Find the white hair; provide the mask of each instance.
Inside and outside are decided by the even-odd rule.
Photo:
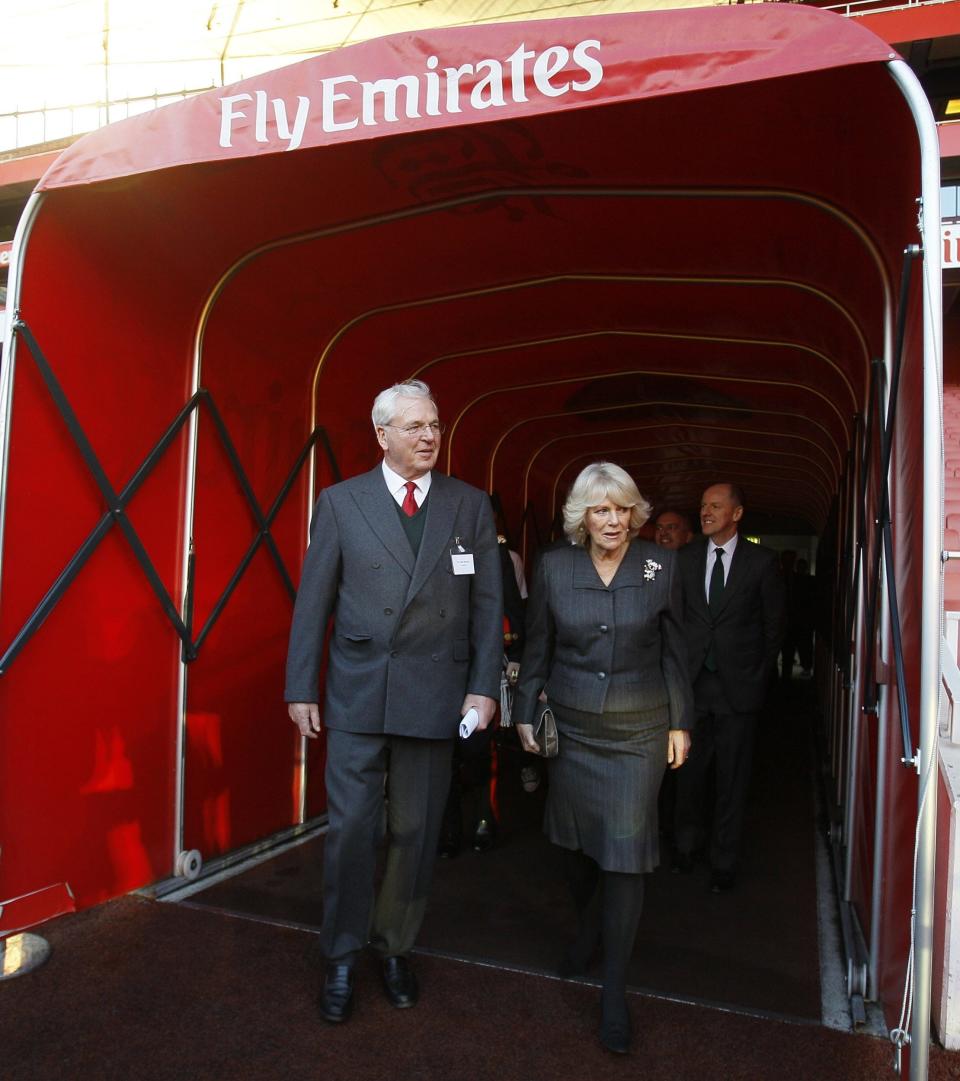
[[[652,510],[651,505],[644,499],[630,475],[616,464],[608,462],[597,462],[589,465],[582,470],[574,482],[563,507],[564,531],[572,543],[586,545],[587,535],[584,522],[589,509],[609,499],[616,505],[631,508],[629,531],[630,538],[635,537],[649,518]]]
[[[371,417],[374,428],[386,427],[397,413],[397,401],[401,398],[417,398],[429,400],[435,404],[431,391],[427,384],[419,380],[408,380],[394,385],[380,392],[374,400]]]

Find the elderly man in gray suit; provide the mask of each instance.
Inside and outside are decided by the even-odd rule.
[[[382,958],[384,990],[392,1006],[409,1008],[418,1000],[418,984],[408,958],[424,915],[450,773],[452,742],[462,718],[475,709],[480,730],[494,719],[503,656],[501,571],[490,501],[484,492],[435,471],[442,429],[428,386],[413,380],[384,390],[375,401],[371,418],[384,459],[372,471],[323,490],[316,505],[291,630],[285,695],[291,718],[303,736],[314,739],[321,730],[318,683],[325,633],[333,616],[322,723],[327,735],[326,785],[329,825],[324,852],[324,908],[320,945],[327,962],[319,1000],[320,1014],[331,1023],[347,1020],[352,1009],[354,960],[367,944]],[[382,833],[386,781],[388,845],[384,878],[375,900],[374,881],[376,849]]]

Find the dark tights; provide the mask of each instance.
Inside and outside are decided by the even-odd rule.
[[[605,1019],[626,1021],[627,1015],[625,995],[627,967],[632,953],[644,898],[644,876],[640,874],[601,871],[596,862],[582,852],[565,850],[565,872],[578,914],[578,935],[567,954],[573,970],[585,971],[599,941],[603,942],[603,1009]]]

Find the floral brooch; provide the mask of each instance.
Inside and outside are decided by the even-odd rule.
[[[645,580],[652,581],[655,579],[657,573],[663,569],[662,565],[651,559],[647,559],[644,564],[644,568],[643,575]]]

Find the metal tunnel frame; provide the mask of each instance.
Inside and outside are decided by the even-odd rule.
[[[929,785],[936,772],[937,762],[942,606],[943,496],[943,411],[942,404],[943,362],[940,230],[940,164],[938,135],[928,101],[918,80],[905,61],[896,60],[889,65],[890,73],[906,98],[917,127],[921,148],[921,208],[920,227],[924,252],[923,273],[923,432],[923,550],[920,738],[917,767],[921,779],[918,811],[915,920],[916,933],[912,963],[914,1006],[911,1033],[910,1081],[924,1081],[928,1074],[933,944],[933,914],[936,830],[936,799],[930,797]]]
[[[843,615],[843,657],[838,655],[829,688],[835,722],[830,734],[837,768],[836,787],[851,816],[857,784],[862,709],[876,709],[880,747],[877,754],[877,795],[872,809],[876,838],[882,835],[889,809],[883,766],[893,703],[887,686],[881,686],[874,702],[872,655],[864,671],[860,658],[872,649],[870,624],[879,628],[881,661],[888,664],[896,647],[896,593],[889,527],[884,535],[884,551],[875,545],[876,575],[870,562],[870,581],[879,583],[875,602],[864,603],[868,574],[866,563],[867,527],[859,495],[866,490],[870,441],[868,431],[879,434],[881,402],[888,417],[897,403],[887,399],[887,389],[893,385],[893,302],[889,276],[889,251],[881,251],[869,228],[827,198],[768,185],[751,188],[738,181],[725,188],[713,184],[700,189],[685,183],[670,187],[577,183],[555,186],[539,182],[517,187],[498,177],[497,183],[487,182],[486,189],[451,198],[423,198],[419,203],[382,213],[366,213],[315,229],[293,228],[264,243],[258,241],[246,251],[233,251],[205,287],[192,325],[193,349],[187,374],[184,404],[177,416],[176,433],[185,429],[184,476],[178,495],[182,523],[177,551],[179,606],[174,623],[184,644],[177,668],[175,697],[177,702],[174,804],[171,865],[176,870],[185,852],[184,805],[187,763],[189,664],[197,643],[192,636],[192,584],[194,580],[191,550],[197,507],[198,464],[205,427],[199,423],[199,403],[211,404],[205,389],[203,371],[210,328],[230,287],[259,258],[306,243],[333,242],[339,237],[375,232],[378,227],[424,221],[461,208],[500,205],[512,199],[576,203],[592,199],[644,203],[659,200],[699,207],[739,202],[753,209],[788,203],[826,216],[854,237],[878,275],[877,330],[870,321],[871,344],[856,314],[826,288],[790,275],[751,276],[731,270],[729,277],[705,271],[702,276],[674,274],[667,270],[628,274],[605,273],[595,270],[547,275],[517,272],[516,279],[445,292],[426,283],[417,294],[386,304],[379,298],[361,311],[348,310],[348,316],[326,333],[314,350],[309,409],[309,441],[297,466],[307,460],[306,506],[313,505],[314,486],[322,469],[314,451],[323,430],[317,411],[321,383],[331,359],[351,336],[381,319],[418,309],[432,316],[469,297],[535,295],[538,291],[567,284],[631,283],[641,290],[654,285],[709,290],[733,288],[762,295],[769,288],[808,296],[829,308],[855,345],[847,352],[863,365],[863,391],[858,394],[859,375],[849,375],[832,358],[829,349],[819,350],[809,343],[759,334],[756,339],[741,335],[666,327],[656,330],[635,326],[619,326],[599,331],[582,327],[580,332],[505,335],[479,349],[438,347],[414,364],[409,363],[401,375],[450,378],[458,366],[480,361],[496,353],[505,365],[513,355],[566,343],[642,341],[663,349],[683,343],[700,347],[725,345],[760,354],[789,350],[802,355],[804,364],[833,370],[829,377],[839,389],[834,396],[794,377],[765,373],[765,379],[732,369],[719,376],[709,372],[684,370],[680,364],[659,364],[645,357],[632,366],[612,362],[607,370],[589,366],[529,377],[522,382],[490,382],[459,400],[445,453],[447,469],[455,465],[462,445],[470,443],[472,427],[481,424],[486,410],[497,408],[507,394],[522,391],[530,402],[549,395],[590,380],[600,384],[626,375],[679,380],[695,378],[702,383],[720,380],[727,384],[777,386],[811,401],[808,418],[801,404],[791,413],[780,401],[752,398],[751,422],[736,405],[715,405],[718,417],[698,424],[690,418],[663,420],[640,417],[640,410],[650,405],[678,411],[690,403],[666,393],[610,405],[579,402],[560,413],[549,403],[537,415],[507,416],[478,472],[493,495],[503,460],[517,471],[518,491],[514,520],[526,537],[542,537],[544,520],[556,512],[562,483],[586,459],[583,444],[590,435],[602,435],[629,464],[646,465],[663,461],[650,453],[655,433],[684,425],[691,433],[676,442],[679,448],[709,447],[712,461],[745,471],[758,491],[767,492],[794,469],[808,476],[791,480],[798,492],[797,500],[808,520],[822,527],[831,512],[831,497],[837,492],[841,533],[850,550],[836,553],[838,577],[847,565],[862,582]],[[941,572],[943,487],[940,455],[942,435],[939,245],[939,158],[935,126],[923,93],[908,67],[899,60],[887,64],[887,70],[908,104],[919,135],[922,172],[923,312],[923,493],[920,709],[917,766],[920,775],[915,948],[910,959],[910,973],[915,993],[911,1027],[910,1076],[915,1079],[926,1077],[932,946],[933,863],[936,820],[935,799],[928,798],[937,760],[937,711],[940,681]],[[27,325],[34,328],[30,311],[17,311],[24,286],[23,270],[31,237],[46,197],[40,193],[32,198],[15,241],[11,277],[9,350],[0,377],[0,576],[4,571],[4,544],[10,524],[7,518],[9,451],[14,412],[13,389],[18,353]],[[263,498],[259,503],[229,433],[229,424],[210,414],[237,481],[259,531],[238,571],[241,575],[259,549],[272,548],[278,567],[285,563],[269,533],[279,502],[265,512]],[[870,902],[871,928],[869,995],[878,995],[877,959],[881,858],[875,858]],[[301,740],[295,781],[296,829],[305,826],[311,814],[307,797],[309,760]],[[133,492],[101,485],[110,506],[106,530],[115,519],[121,524],[126,501]],[[880,47],[858,37],[855,64],[879,64]],[[770,458],[777,461],[776,467],[756,464],[756,445],[750,446],[750,438],[769,440]],[[777,445],[771,438],[790,416],[803,416],[810,429],[784,431]],[[867,387],[867,376],[872,366],[872,352],[880,355],[885,378],[875,380],[873,393]],[[552,421],[572,417],[596,423],[564,431],[552,430]],[[781,12],[770,17],[809,21],[812,26],[822,14]],[[149,158],[150,140],[143,173],[160,172],[171,163]],[[696,477],[702,469],[692,457],[680,461],[686,467],[677,474]],[[67,175],[66,188],[77,181],[69,178],[70,161],[49,179],[54,192],[61,176]],[[333,457],[334,444],[328,442],[326,467],[335,478],[339,470]],[[709,20],[740,20],[749,12],[708,14]],[[901,677],[899,718],[906,727],[905,693]],[[207,159],[186,158],[179,164],[205,166]],[[95,139],[86,159],[98,163]],[[800,67],[798,73],[820,72],[820,66]],[[851,630],[853,638],[853,669],[848,662]],[[293,155],[277,155],[277,164],[290,161]],[[853,818],[848,818],[844,832],[849,840]],[[40,329],[34,343],[46,350]],[[628,422],[616,410],[631,410]],[[739,443],[729,437],[734,430],[742,435]],[[297,468],[282,492],[290,491]],[[620,25],[598,21],[590,27]],[[848,889],[851,875],[848,863],[845,879]],[[51,366],[56,369],[57,357],[51,352]],[[229,155],[216,165],[230,165]],[[763,78],[778,74],[764,69]],[[223,606],[214,609],[214,623]],[[92,450],[87,463],[98,459]],[[91,177],[92,187],[103,177]],[[169,113],[153,122],[162,124]],[[598,97],[595,105],[609,104]],[[910,742],[908,726],[904,743]],[[884,488],[892,479],[884,476]],[[402,125],[394,130],[403,136]],[[382,57],[373,49],[370,56]]]

